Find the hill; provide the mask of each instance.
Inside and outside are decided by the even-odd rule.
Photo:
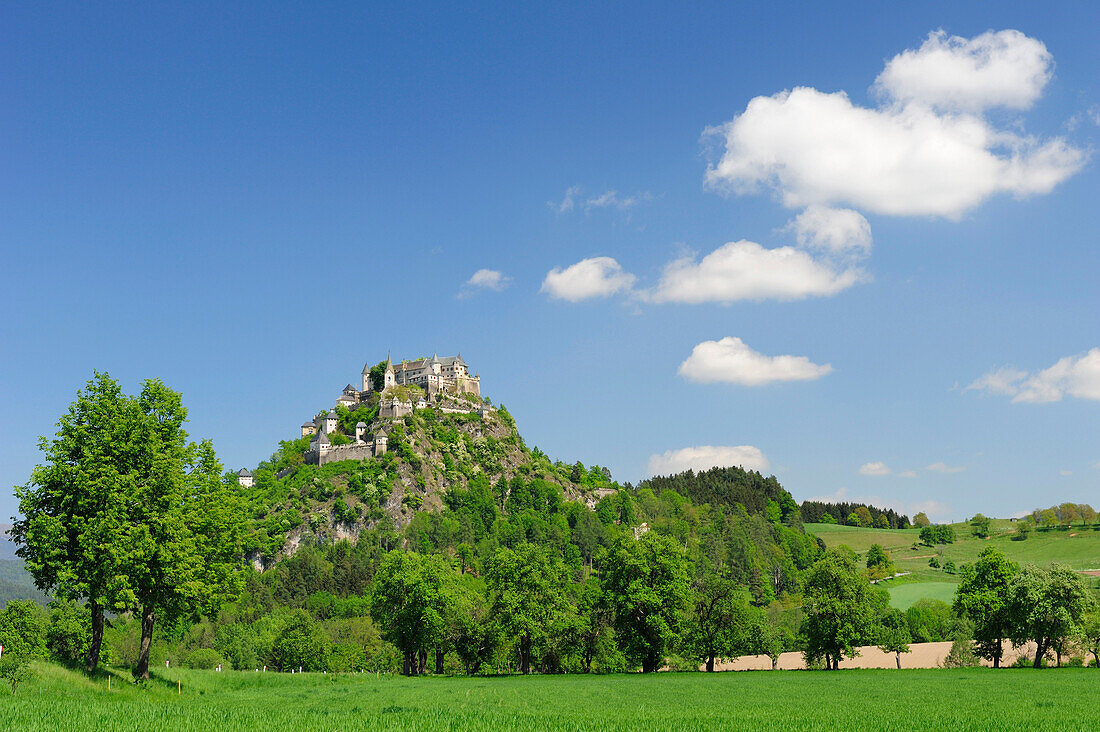
[[[950,561],[957,568],[966,563],[975,561],[983,547],[994,545],[1010,559],[1021,564],[1030,563],[1042,565],[1057,561],[1079,571],[1100,569],[1100,531],[1089,527],[1076,527],[1045,531],[1032,531],[1026,540],[1017,540],[1016,521],[994,519],[991,523],[991,534],[988,539],[974,536],[969,525],[964,523],[951,525],[957,535],[954,543],[930,546],[920,543],[919,529],[887,530],[828,524],[806,523],[806,530],[823,541],[828,548],[846,544],[863,557],[872,544],[879,544],[891,555],[898,573],[910,573],[903,577],[887,581],[882,585],[890,589],[905,584],[930,583],[924,591],[909,587],[895,597],[895,605],[909,604],[923,597],[945,599],[945,585],[957,584],[957,575],[943,568]],[[935,559],[941,568],[929,567],[929,560]]]

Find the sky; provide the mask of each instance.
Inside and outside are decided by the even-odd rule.
[[[1100,503],[1100,180],[1095,152],[1100,135],[1100,8],[1094,3],[632,3],[420,5],[264,3],[113,4],[17,3],[0,8],[0,305],[0,485],[20,486],[41,457],[37,447],[95,370],[107,371],[132,392],[153,377],[182,392],[193,438],[210,437],[227,468],[253,467],[358,378],[364,362],[462,353],[493,402],[508,406],[526,440],[557,459],[607,466],[617,480],[636,482],[649,474],[733,464],[776,475],[795,498],[864,501],[942,520],[1011,515],[1064,501]],[[0,517],[15,514],[18,502],[3,488]]]

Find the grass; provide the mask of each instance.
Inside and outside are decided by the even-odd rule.
[[[880,670],[825,672],[665,673],[654,675],[502,677],[498,678],[418,678],[233,672],[163,671],[149,685],[137,686],[118,674],[109,693],[105,675],[93,678],[41,663],[16,696],[0,696],[0,722],[7,729],[183,730],[300,729],[475,730],[699,730],[721,728],[888,730],[935,729],[1086,729],[1100,727],[1100,705],[1094,704],[1097,672],[1089,669],[1015,670]]]
[[[806,524],[806,531],[819,537],[830,547],[844,544],[863,555],[872,544],[879,543],[891,555],[899,572],[912,572],[915,576],[909,581],[944,582],[957,581],[953,576],[928,566],[928,559],[935,554],[941,564],[950,559],[958,566],[967,562],[973,562],[984,547],[994,545],[1013,561],[1043,565],[1057,561],[1077,570],[1100,569],[1100,531],[1077,527],[1067,530],[1039,532],[1034,530],[1025,541],[1013,541],[1016,524],[1007,520],[993,520],[990,539],[981,539],[973,536],[969,524],[953,524],[957,537],[955,543],[930,547],[919,544],[919,529],[886,530],[824,524]]]
[[[949,582],[923,582],[915,583],[911,582],[886,586],[890,595],[890,604],[900,609],[905,610],[921,599],[937,599],[951,605],[958,584]]]

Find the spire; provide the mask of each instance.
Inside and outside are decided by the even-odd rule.
[[[386,371],[393,371],[392,359],[389,351],[387,354]]]

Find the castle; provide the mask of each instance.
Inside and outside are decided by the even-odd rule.
[[[387,357],[379,391],[379,419],[394,420],[431,405],[446,413],[478,413],[482,416],[492,408],[481,403],[480,375],[470,375],[468,367],[460,354],[454,357],[440,358],[436,356],[401,362],[395,366],[391,357]],[[363,422],[356,423],[354,443],[334,446],[328,436],[337,428],[338,416],[334,410],[304,422],[301,427],[302,436],[313,436],[308,450],[304,455],[305,462],[320,465],[339,460],[377,458],[387,453],[388,434],[380,427],[371,435],[367,435],[368,426]],[[368,362],[362,369],[362,390],[348,383],[335,403],[352,411],[369,399],[376,390],[371,378],[371,366]],[[478,406],[474,408],[458,402],[457,397],[469,393],[477,397]],[[400,387],[418,387],[412,391]]]

